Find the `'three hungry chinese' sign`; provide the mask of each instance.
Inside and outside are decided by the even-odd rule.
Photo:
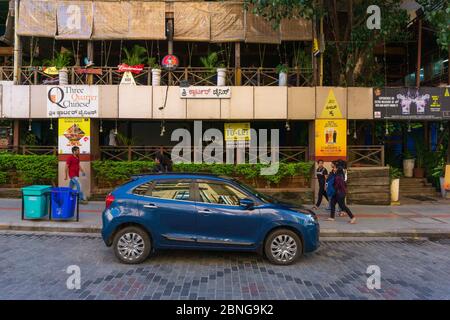
[[[194,87],[180,87],[180,98],[201,98],[218,99],[216,98],[223,99],[227,99],[231,98],[231,88],[222,86],[218,87],[212,86],[196,86]]]
[[[79,117],[94,118],[98,117],[98,86],[76,86],[68,85],[66,86],[47,86],[47,116],[51,118],[68,117],[72,118]]]

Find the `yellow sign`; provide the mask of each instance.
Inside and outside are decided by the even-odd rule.
[[[325,161],[331,161],[339,159],[346,160],[347,141],[346,128],[347,124],[347,120],[343,119],[317,119],[315,122],[315,155],[316,159],[321,159]]]
[[[445,169],[444,186],[445,190],[450,190],[450,165],[446,165]]]
[[[444,94],[445,97],[449,97],[450,96],[448,88],[446,88],[446,90]]]
[[[55,67],[45,67],[43,71],[45,74],[54,75],[58,75],[59,73],[58,69]]]
[[[313,40],[313,54],[316,55],[320,52],[318,40],[319,39],[315,38]]]
[[[343,118],[339,105],[333,91],[333,89],[330,89],[327,99],[321,114],[321,118]]]
[[[90,154],[90,118],[58,118],[58,154],[72,154],[72,147],[77,146],[80,148],[80,154]]]
[[[246,122],[247,123],[225,123],[224,125],[225,137],[225,141],[249,141],[251,140],[250,129],[250,123]]]

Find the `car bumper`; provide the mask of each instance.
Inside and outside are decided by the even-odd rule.
[[[320,226],[317,222],[317,224],[311,226],[307,229],[306,234],[304,238],[304,251],[305,253],[312,252],[316,250],[317,250],[320,245],[320,239],[319,241],[320,233]]]

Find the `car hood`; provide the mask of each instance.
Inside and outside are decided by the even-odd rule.
[[[299,212],[306,214],[313,214],[315,213],[311,210],[306,208],[305,206],[297,204],[286,202],[280,201],[278,202],[270,205],[273,206],[275,208],[289,210]]]

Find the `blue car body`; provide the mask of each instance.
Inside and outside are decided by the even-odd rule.
[[[260,251],[263,247],[266,236],[272,231],[278,228],[287,228],[298,234],[302,242],[302,252],[313,252],[319,245],[319,225],[313,211],[279,202],[261,194],[233,179],[204,174],[176,174],[153,174],[138,176],[131,181],[115,189],[111,194],[114,200],[104,211],[102,217],[103,224],[102,231],[103,240],[107,246],[112,246],[114,234],[124,226],[136,225],[145,229],[150,235],[153,249],[204,249],[217,250]],[[228,184],[246,194],[247,198],[253,201],[254,206],[250,207],[202,202],[195,196],[199,181]],[[182,179],[191,183],[191,195],[185,199],[164,199],[134,193],[137,188],[161,181],[168,181],[172,179]]]

